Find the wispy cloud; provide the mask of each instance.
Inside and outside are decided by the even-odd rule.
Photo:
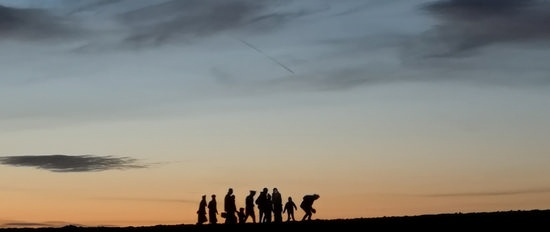
[[[550,2],[542,0],[441,0],[423,6],[423,8],[440,20],[439,24],[426,34],[426,39],[438,50],[432,51],[435,56],[454,56],[463,54],[485,46],[501,43],[518,43],[547,42],[550,37],[548,26],[550,22]]]
[[[0,164],[21,167],[32,167],[46,170],[54,172],[90,172],[112,170],[116,170],[140,168],[144,168],[148,166],[142,164],[138,164],[136,159],[125,157],[102,156],[84,155],[37,155],[33,156],[29,155],[30,156],[8,156],[0,157]]]
[[[46,7],[40,8],[16,8],[0,6],[0,34],[10,34],[30,40],[37,40],[47,37],[77,38],[78,51],[85,51],[101,48],[135,48],[152,47],[172,43],[190,42],[222,32],[243,31],[250,33],[263,32],[279,28],[290,20],[312,12],[305,9],[284,8],[291,2],[272,0],[259,1],[251,0],[229,0],[225,1],[209,0],[171,0],[135,1],[119,0],[115,1],[93,0],[84,0],[77,3],[71,1],[53,8]],[[87,35],[78,37],[71,36],[77,32]]]
[[[71,223],[65,222],[51,221],[53,222],[38,222],[18,221],[3,221],[5,222],[0,221],[0,227],[5,228],[39,228],[50,227],[52,228],[57,227],[61,227],[69,225],[80,226]]]
[[[148,44],[152,45],[163,44],[174,40],[189,39],[211,35],[218,32],[245,28],[249,26],[253,23],[268,23],[271,28],[276,28],[293,14],[287,13],[277,13],[269,12],[268,9],[276,1],[261,1],[239,0],[226,1],[204,0],[174,0],[159,4],[145,7],[135,10],[117,15],[118,20],[131,29],[131,34],[124,40],[127,42],[141,44]]]
[[[471,192],[453,193],[431,194],[423,195],[421,196],[432,197],[465,197],[494,196],[501,196],[514,195],[533,194],[546,193],[550,193],[550,188],[538,188],[536,189],[512,190],[506,191],[502,191],[480,192]]]
[[[120,197],[95,197],[94,199],[100,200],[113,201],[128,201],[149,202],[170,203],[196,203],[196,199],[178,199],[158,198],[140,198]]]

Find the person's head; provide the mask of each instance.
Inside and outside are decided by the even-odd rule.
[[[212,193],[211,198],[215,199],[213,198],[216,198],[216,196],[217,195],[213,194]]]
[[[256,193],[256,191],[254,190],[250,190],[250,195],[255,195]]]
[[[202,199],[205,199],[206,197],[206,195],[202,195]]]
[[[313,194],[314,198],[315,199],[317,199],[321,197],[317,194]]]
[[[231,188],[229,188],[228,191],[229,194],[233,193],[233,189]]]
[[[292,197],[288,197],[288,201],[292,201]]]
[[[264,187],[263,190],[264,193],[267,193],[268,192],[268,188],[266,187]]]
[[[277,188],[273,188],[273,192],[275,193],[279,191],[278,190]]]

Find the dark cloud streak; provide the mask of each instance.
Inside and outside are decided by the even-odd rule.
[[[242,0],[223,1],[209,0],[173,0],[120,14],[115,17],[130,29],[130,34],[123,42],[141,46],[144,45],[160,45],[171,42],[178,41],[188,41],[194,38],[208,36],[216,33],[247,28],[252,29],[254,24],[266,23],[272,29],[276,28],[293,18],[303,15],[305,13],[283,12],[274,13],[267,10],[279,1],[272,0],[264,1]]]
[[[263,51],[255,46],[241,39],[240,41],[247,46],[251,48],[259,53],[263,55],[275,63],[289,72],[289,73],[294,74],[294,71],[290,69],[290,68],[283,64],[279,61],[273,57],[267,54]]]
[[[119,197],[97,197],[93,199],[95,199],[99,200],[116,201],[128,201],[145,202],[149,202],[170,203],[194,203],[197,201],[193,199],[177,199],[157,198],[139,198]]]
[[[96,0],[84,0],[77,3],[66,4],[62,10],[54,10],[49,8],[33,9],[19,9],[10,7],[0,6],[0,35],[8,35],[21,37],[32,41],[36,41],[51,37],[72,40],[80,42],[84,48],[132,48],[153,47],[173,43],[190,42],[222,32],[233,31],[245,31],[253,34],[277,29],[292,19],[313,13],[305,9],[284,9],[279,7],[288,5],[288,1],[270,0],[259,1],[253,0],[229,0],[225,1],[211,0],[166,0],[152,1],[147,4],[130,1],[118,0],[114,1]]]
[[[49,14],[47,11],[39,9],[19,9],[0,5],[0,39],[11,38],[19,39],[38,40],[51,39],[55,38],[68,37],[76,35],[78,30],[75,29],[66,19]]]
[[[510,191],[488,192],[480,192],[458,193],[437,194],[425,195],[423,196],[432,197],[471,197],[486,196],[490,197],[497,196],[517,195],[530,194],[549,193],[550,189],[548,188],[542,188],[540,189],[530,189],[522,190]]]
[[[5,228],[33,228],[52,227],[60,227],[68,225],[76,225],[71,223],[57,222],[5,222],[7,223],[0,224],[0,227]]]
[[[34,167],[39,169],[43,169],[54,172],[89,172],[111,170],[116,169],[120,170],[123,169],[144,168],[147,166],[138,164],[136,159],[125,157],[102,156],[84,155],[38,155],[34,156],[8,156],[0,157],[0,164],[9,165],[19,167]]]
[[[542,0],[442,0],[422,6],[423,8],[440,20],[440,24],[427,34],[426,38],[436,45],[438,51],[432,51],[433,55],[448,56],[455,56],[463,54],[482,47],[499,43],[521,43],[537,41],[544,42],[550,39],[550,2]]]

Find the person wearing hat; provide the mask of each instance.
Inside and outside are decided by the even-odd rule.
[[[244,222],[245,220],[245,223],[249,216],[251,218],[253,223],[256,223],[256,218],[254,208],[254,197],[256,193],[256,191],[251,189],[249,194],[245,199],[245,215]]]

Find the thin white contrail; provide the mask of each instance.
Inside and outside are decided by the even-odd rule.
[[[292,74],[294,74],[294,71],[293,71],[289,68],[274,58],[270,56],[258,48],[247,42],[241,39],[240,40],[241,42],[247,46],[255,50],[259,53],[265,56],[280,66],[285,69]]]

